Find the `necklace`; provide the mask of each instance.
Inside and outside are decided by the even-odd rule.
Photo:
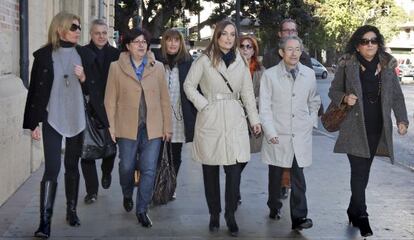
[[[70,66],[73,65],[73,58],[74,54],[73,53],[74,49],[72,49],[72,51],[68,54],[70,54],[70,58],[68,64],[65,65],[63,59],[62,54],[59,55],[59,60],[63,73],[63,78],[66,87],[69,87],[70,84],[69,75],[70,74],[69,71]]]

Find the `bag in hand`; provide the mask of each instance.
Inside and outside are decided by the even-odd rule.
[[[339,108],[335,103],[331,102],[326,111],[321,117],[321,122],[325,129],[329,132],[334,132],[339,130],[341,124],[344,120],[346,118],[347,114],[351,108],[347,105],[345,104],[341,104]]]
[[[157,171],[155,182],[154,191],[152,200],[154,205],[160,205],[165,204],[172,199],[174,193],[176,188],[176,175],[174,167],[172,162],[172,158],[171,147],[169,142],[164,142],[161,158],[159,164]]]
[[[108,128],[104,126],[101,122],[97,117],[95,112],[88,102],[86,97],[84,100],[85,104],[85,110],[86,124],[85,129],[83,132],[83,141],[81,153],[81,158],[84,159],[92,160],[104,158],[116,154],[116,144],[112,140]]]

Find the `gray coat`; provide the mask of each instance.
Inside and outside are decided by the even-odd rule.
[[[342,102],[345,94],[354,93],[358,98],[356,104],[352,107],[346,118],[342,124],[339,131],[339,135],[334,148],[334,152],[339,153],[346,153],[360,157],[369,158],[370,154],[365,126],[364,119],[364,115],[362,98],[363,98],[359,72],[360,65],[355,55],[346,54],[339,59],[338,69],[337,69],[328,94],[331,100],[339,106]],[[394,162],[392,132],[392,128],[391,110],[393,110],[397,123],[405,123],[408,127],[408,121],[406,108],[403,94],[397,77],[395,73],[396,61],[392,56],[386,53],[380,54],[381,73],[381,99],[383,122],[383,128],[381,137],[376,154],[376,155],[387,156]]]

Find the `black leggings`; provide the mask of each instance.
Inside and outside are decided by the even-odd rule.
[[[58,177],[61,165],[61,160],[62,136],[46,121],[44,121],[42,129],[43,143],[44,150],[45,166],[42,181],[50,181],[57,182]],[[71,176],[79,176],[79,171],[78,166],[82,143],[82,135],[81,133],[73,137],[66,138],[65,153],[64,159],[65,173]]]

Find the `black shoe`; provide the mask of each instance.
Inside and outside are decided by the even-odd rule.
[[[360,233],[362,237],[366,237],[374,235],[373,234],[372,230],[370,226],[368,217],[366,216],[362,216],[358,218],[357,219],[357,225],[360,230]]]
[[[139,213],[137,216],[138,222],[141,223],[142,226],[148,228],[152,227],[152,223],[146,212],[142,213]]]
[[[269,218],[274,219],[275,219],[279,220],[281,217],[280,209],[271,209],[269,214]]]
[[[124,209],[128,212],[130,212],[133,208],[133,202],[132,198],[130,198],[124,197],[123,202]]]
[[[220,226],[219,222],[220,216],[219,214],[211,214],[210,217],[209,230],[212,232],[217,232],[219,229],[219,224]]]
[[[234,214],[225,214],[226,223],[229,231],[230,236],[234,237],[238,237],[238,235],[239,229],[235,220]]]
[[[65,190],[67,202],[67,207],[66,218],[67,222],[70,226],[74,226],[76,227],[81,225],[80,221],[77,215],[77,203],[78,199],[79,181],[79,175],[72,175],[65,173]]]
[[[39,226],[35,233],[34,234],[35,237],[42,238],[49,238],[51,229],[51,220],[53,213],[53,208],[56,194],[57,184],[56,182],[48,181],[44,181],[46,182],[41,182],[40,199],[40,221]]]
[[[351,213],[349,212],[351,211],[347,210],[348,219],[349,221],[349,225],[351,225],[355,227],[359,227],[356,225],[358,224],[357,219],[357,217]]]
[[[91,204],[97,201],[97,194],[95,193],[93,194],[87,194],[84,199],[85,204]]]
[[[293,230],[297,230],[299,231],[303,229],[308,229],[312,227],[313,225],[313,223],[311,219],[307,218],[300,218],[302,219],[297,219],[292,221],[292,228]]]
[[[289,188],[287,187],[282,187],[281,190],[280,195],[280,199],[287,199],[288,197]]]
[[[110,187],[111,183],[111,174],[103,174],[101,180],[101,184],[104,189],[108,189]]]

